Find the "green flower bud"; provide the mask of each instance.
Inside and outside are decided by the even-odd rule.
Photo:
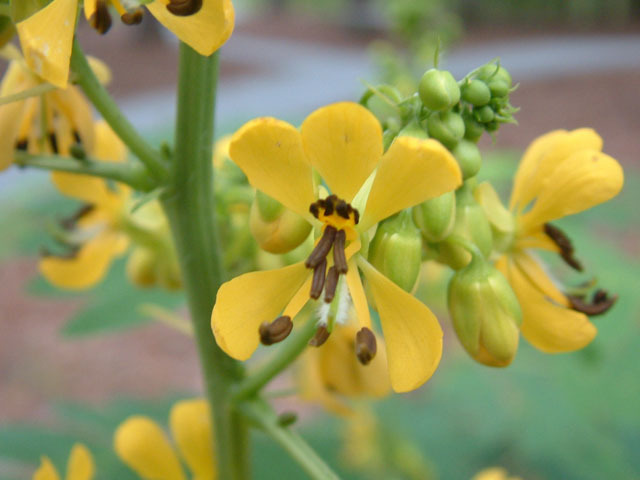
[[[383,126],[388,127],[390,123],[394,123],[398,124],[401,120],[398,105],[402,100],[402,96],[400,92],[396,87],[389,85],[379,85],[374,89],[368,89],[359,102],[373,113]]]
[[[461,91],[463,100],[475,106],[485,106],[491,99],[492,92],[487,84],[480,80],[474,79],[463,85]]]
[[[492,96],[501,98],[505,97],[509,94],[510,88],[508,84],[502,80],[491,80],[488,85]]]
[[[460,99],[460,89],[454,77],[450,72],[433,69],[429,69],[422,77],[420,81],[418,90],[420,98],[425,107],[431,110],[439,111],[448,110],[458,103]]]
[[[464,238],[477,246],[486,259],[489,255],[493,247],[493,242],[491,228],[483,209],[475,200],[472,193],[475,186],[475,179],[466,180],[464,185],[456,191],[456,217],[452,235]],[[439,251],[439,261],[447,264],[456,271],[464,267],[471,261],[471,255],[467,250],[456,243],[445,241],[438,245]]]
[[[456,209],[455,192],[451,191],[437,197],[426,201],[419,205],[413,207],[413,218],[425,239],[429,242],[437,242],[441,241],[451,233],[455,223],[455,213]]]
[[[484,133],[485,129],[484,125],[476,120],[473,115],[471,111],[465,110],[463,113],[463,118],[465,126],[465,133],[464,138],[473,142],[477,142],[481,137]]]
[[[445,146],[450,149],[454,147],[464,136],[465,130],[465,124],[461,116],[456,113],[448,111],[449,112],[433,112],[428,118],[427,123],[429,136],[439,141]]]
[[[503,67],[493,63],[490,63],[483,66],[476,71],[475,77],[488,83],[494,81],[500,81],[507,85],[508,88],[510,88],[512,84],[512,80],[511,76],[507,70]]]
[[[311,224],[296,213],[287,209],[278,202],[264,194],[257,192],[255,200],[250,208],[249,224],[251,232],[260,247],[270,253],[286,253],[300,245],[308,236],[312,228]]]
[[[468,179],[477,175],[481,167],[482,161],[480,151],[476,144],[468,140],[461,140],[451,151],[451,152],[457,160],[462,172],[463,179]]]
[[[490,122],[494,120],[495,114],[493,110],[490,106],[486,105],[479,108],[474,108],[473,111],[474,118],[479,122],[485,124]]]
[[[398,136],[409,136],[421,139],[425,139],[429,137],[428,136],[424,129],[416,119],[413,119],[410,123],[405,126],[398,134]]]
[[[522,315],[519,303],[513,291],[505,277],[479,255],[474,255],[470,264],[453,275],[448,288],[448,305],[454,328],[461,343],[470,356],[480,363],[491,366],[502,367],[509,365],[516,354],[519,338],[519,327],[522,321]]]
[[[14,24],[8,16],[2,15],[0,18],[0,48],[5,46],[9,42],[12,40],[16,32]]]
[[[413,222],[411,215],[407,209],[387,219],[380,223],[369,249],[369,261],[384,275],[406,291],[411,291],[414,287],[419,275],[421,265],[422,243],[420,232]]]

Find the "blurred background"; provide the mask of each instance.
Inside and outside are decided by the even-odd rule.
[[[460,347],[445,318],[443,281],[435,281],[428,295],[445,329],[445,355],[433,379],[414,394],[390,397],[374,406],[381,435],[366,435],[355,442],[375,441],[385,445],[385,467],[372,471],[358,469],[352,441],[346,445],[344,423],[292,398],[277,399],[277,409],[297,411],[303,434],[345,478],[419,478],[466,479],[485,466],[500,465],[525,479],[640,479],[640,371],[639,314],[640,224],[638,220],[640,164],[640,0],[535,1],[473,0],[236,0],[237,23],[234,35],[223,48],[217,119],[219,134],[230,133],[251,117],[269,115],[297,123],[315,108],[333,101],[358,100],[367,83],[389,82],[411,93],[423,71],[433,66],[435,50],[440,44],[440,67],[450,69],[456,78],[497,57],[520,86],[511,96],[519,125],[503,125],[494,140],[483,138],[484,167],[480,176],[492,180],[506,200],[521,151],[536,137],[552,129],[594,128],[604,137],[604,151],[619,160],[625,169],[625,187],[620,197],[585,214],[558,222],[574,241],[578,253],[603,286],[621,297],[611,312],[594,320],[600,332],[593,344],[579,353],[546,356],[522,342],[517,358],[509,368],[497,371],[474,363]],[[115,264],[106,280],[87,294],[60,292],[51,287],[37,274],[37,258],[48,225],[72,213],[77,204],[56,194],[45,173],[11,169],[0,178],[0,480],[27,478],[44,452],[61,467],[74,440],[83,440],[96,452],[102,478],[131,478],[108,451],[114,426],[130,413],[147,413],[165,424],[171,402],[200,392],[199,371],[191,340],[148,318],[143,305],[156,304],[186,314],[181,296],[158,290],[139,290],[124,282],[124,261]],[[81,19],[79,33],[85,51],[107,62],[114,72],[110,90],[136,126],[156,142],[171,136],[178,43],[147,14],[141,27],[127,27],[117,22],[107,36],[99,37]],[[305,478],[277,447],[255,434],[254,469],[258,479]],[[278,379],[275,389],[288,388],[290,378]]]

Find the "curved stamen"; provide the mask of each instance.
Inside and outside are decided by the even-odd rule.
[[[314,268],[322,262],[325,258],[333,245],[337,230],[331,226],[327,226],[324,231],[323,235],[305,262],[305,266],[308,268]]]
[[[314,269],[311,288],[310,297],[317,300],[320,296],[324,287],[325,282],[325,278],[327,263],[326,258],[323,258],[321,262]]]
[[[293,324],[289,316],[280,316],[270,323],[268,322],[263,322],[259,328],[260,340],[262,344],[268,346],[282,341],[287,338],[293,328]]]
[[[311,346],[318,347],[322,345],[326,342],[330,335],[330,333],[324,324],[318,327],[315,336],[307,343]]]
[[[357,332],[356,336],[355,347],[356,355],[361,364],[365,365],[369,364],[376,354],[377,350],[377,344],[375,336],[369,328],[363,327]]]
[[[582,271],[583,267],[581,263],[574,255],[574,248],[572,242],[564,232],[550,223],[544,223],[544,233],[559,247],[561,258],[571,267],[578,271]]]
[[[139,7],[132,11],[128,12],[121,15],[121,21],[127,25],[136,25],[141,23],[143,19],[143,9]]]
[[[345,254],[346,231],[342,230],[339,230],[336,234],[333,247],[333,252],[334,264],[337,269],[338,273],[343,274],[347,273],[348,269],[348,266]]]
[[[168,11],[177,16],[189,16],[197,13],[202,7],[202,0],[169,0],[169,3],[166,7]]]
[[[89,19],[89,22],[92,27],[101,34],[105,34],[110,28],[112,24],[111,18],[107,4],[107,0],[96,0],[96,9]]]
[[[591,303],[585,300],[585,296],[580,296],[566,295],[571,304],[572,309],[584,313],[589,316],[593,316],[600,315],[608,311],[618,299],[618,295],[609,296],[605,290],[599,289],[593,295]]]

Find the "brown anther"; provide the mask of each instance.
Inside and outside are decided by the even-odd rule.
[[[53,153],[58,154],[59,152],[58,144],[57,139],[55,132],[50,132],[48,135],[51,146]]]
[[[339,277],[339,273],[335,265],[330,267],[327,273],[325,284],[325,294],[324,301],[327,303],[331,303],[334,299],[338,283]]]
[[[143,19],[143,9],[139,7],[135,9],[122,15],[121,16],[121,21],[127,25],[136,25],[141,23]]]
[[[322,325],[318,327],[314,336],[308,343],[310,346],[319,347],[325,343],[329,337],[330,333],[325,326]]]
[[[317,300],[320,296],[324,287],[325,281],[327,262],[324,257],[321,262],[314,268],[310,293],[310,297]]]
[[[45,247],[41,247],[39,253],[40,257],[44,258],[45,257],[54,257],[67,260],[71,260],[77,257],[80,247],[70,247],[65,253],[59,254],[55,254]]]
[[[80,135],[78,131],[74,129],[72,132],[72,133],[75,143],[80,144],[82,144],[83,143]]]
[[[287,338],[293,328],[293,324],[289,316],[280,316],[272,322],[264,322],[260,325],[259,330],[260,340],[262,344],[268,346],[282,341]]]
[[[369,364],[376,354],[377,348],[377,342],[374,333],[366,327],[362,327],[356,334],[355,351],[357,357],[361,364],[365,365]]]
[[[571,267],[578,271],[582,271],[583,267],[580,261],[575,258],[574,253],[574,248],[571,241],[563,231],[547,222],[544,226],[544,233],[559,247],[561,258]]]
[[[72,230],[75,226],[78,221],[82,218],[89,213],[94,210],[95,206],[91,204],[86,204],[77,210],[73,215],[62,220],[59,224],[66,230]]]
[[[571,304],[572,309],[590,316],[595,316],[600,315],[606,312],[614,305],[618,298],[618,295],[609,296],[605,290],[599,289],[593,295],[591,303],[585,300],[585,296],[580,296],[566,295]]]
[[[202,5],[202,0],[169,0],[169,3],[166,7],[168,11],[177,16],[188,16],[192,15],[196,13],[201,9]]]
[[[16,141],[15,148],[16,150],[25,151],[27,150],[28,146],[28,139],[18,139],[20,140]]]
[[[333,252],[334,264],[339,274],[346,274],[348,270],[348,266],[345,254],[346,232],[343,230],[339,230],[336,234],[333,247]]]
[[[96,9],[89,19],[89,23],[97,32],[101,34],[105,34],[110,28],[112,24],[111,18],[108,7],[107,0],[96,0]]]
[[[314,268],[325,259],[333,244],[337,231],[333,226],[327,226],[324,231],[323,235],[305,262],[305,266],[308,268]]]

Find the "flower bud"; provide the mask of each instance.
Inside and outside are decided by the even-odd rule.
[[[448,110],[458,103],[460,99],[460,89],[456,80],[450,72],[433,69],[429,69],[422,77],[420,81],[418,90],[420,98],[425,107],[431,110],[440,111]]]
[[[381,222],[371,243],[369,251],[369,261],[384,275],[406,291],[411,291],[415,285],[420,271],[422,250],[422,244],[420,232],[413,222],[409,211],[405,210]]]
[[[465,126],[465,131],[464,138],[473,142],[477,142],[481,137],[484,133],[485,129],[484,125],[475,119],[473,113],[469,110],[465,110],[463,113],[463,119]]]
[[[470,264],[453,275],[448,288],[448,305],[454,328],[461,343],[472,358],[485,365],[501,367],[509,365],[516,354],[519,338],[519,327],[522,321],[522,313],[517,299],[506,278],[496,269],[478,255],[474,255]]]
[[[464,84],[461,90],[463,100],[475,106],[479,107],[488,104],[491,99],[492,92],[486,83],[478,79],[474,79]]]
[[[428,200],[413,208],[413,218],[425,239],[429,242],[437,242],[441,241],[451,233],[455,223],[455,214],[456,204],[454,191],[450,191],[438,197]]]
[[[439,141],[445,146],[450,149],[454,147],[463,137],[465,132],[465,124],[462,118],[459,114],[448,111],[446,112],[433,112],[428,118],[427,123],[429,136]]]
[[[491,252],[493,245],[491,228],[483,209],[475,200],[472,193],[475,185],[475,179],[465,181],[465,185],[456,191],[456,205],[455,224],[451,234],[468,240],[479,248],[480,252],[487,258]],[[445,241],[438,245],[439,251],[439,261],[447,264],[456,271],[464,267],[471,261],[471,254],[464,248],[452,242]]]
[[[383,126],[387,128],[393,125],[400,123],[401,119],[397,105],[402,99],[402,95],[396,87],[389,85],[378,85],[375,89],[369,88],[361,98],[360,103],[373,113]]]
[[[157,275],[155,261],[155,256],[152,250],[142,247],[136,247],[129,257],[126,266],[126,274],[132,284],[145,288],[154,286],[157,281]]]
[[[488,83],[488,84],[492,82],[497,81],[504,83],[509,89],[512,84],[512,79],[509,73],[505,68],[494,63],[489,63],[479,68],[476,72],[476,78],[484,81]]]
[[[260,192],[256,192],[256,197],[251,207],[249,223],[251,232],[260,247],[267,252],[279,254],[289,252],[301,244],[308,236],[312,228],[311,224],[296,213],[289,210],[275,200]]]
[[[480,108],[473,108],[473,114],[474,118],[479,122],[485,124],[493,121],[495,117],[495,114],[493,110],[488,104]]]
[[[405,126],[398,134],[398,136],[408,136],[420,139],[427,139],[428,136],[425,130],[418,121],[414,119]]]
[[[482,161],[480,151],[476,144],[471,141],[462,139],[451,151],[451,152],[457,160],[462,172],[463,179],[468,179],[477,175],[481,167]]]
[[[510,90],[510,86],[505,81],[501,80],[491,80],[488,85],[492,97],[504,98],[508,95]]]

